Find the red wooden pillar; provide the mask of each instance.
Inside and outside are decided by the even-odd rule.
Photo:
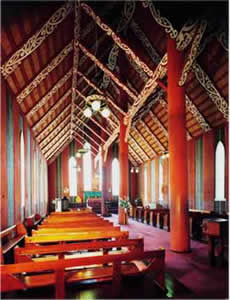
[[[119,151],[119,155],[120,175],[120,190],[119,194],[120,198],[127,199],[128,195],[129,195],[128,182],[128,144],[125,140],[126,129],[127,127],[124,123],[124,119],[125,118],[121,117],[120,122],[120,132]],[[121,223],[120,216],[121,218],[121,211],[119,206],[119,223]]]
[[[176,41],[168,37],[168,44],[167,48],[168,56],[168,125],[170,162],[170,190],[171,208],[170,212],[171,222],[171,250],[181,252],[185,252],[190,250],[190,245],[188,221],[188,193],[187,170],[187,155],[186,138],[185,115],[185,94],[184,87],[180,87],[178,84],[182,71],[184,63],[183,52],[178,51],[176,48]]]

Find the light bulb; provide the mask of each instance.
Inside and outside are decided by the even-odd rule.
[[[81,155],[78,151],[76,154],[77,159],[78,158],[82,157],[81,156]]]
[[[106,106],[101,112],[101,113],[104,118],[108,118],[110,115],[110,111]]]
[[[93,110],[95,111],[99,111],[100,109],[101,104],[99,100],[94,100],[91,105]]]
[[[83,112],[85,117],[90,118],[92,116],[92,112],[90,108],[87,107],[84,111],[85,112]]]
[[[139,173],[139,169],[137,167],[135,170],[136,173]]]
[[[131,173],[134,173],[134,168],[132,166],[131,171]]]
[[[77,172],[80,172],[81,170],[81,168],[79,166],[77,169]]]

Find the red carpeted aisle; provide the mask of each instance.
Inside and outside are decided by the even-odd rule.
[[[195,298],[218,299],[228,298],[228,265],[226,262],[226,266],[222,267],[221,266],[211,267],[208,260],[208,251],[207,244],[191,240],[191,253],[180,254],[170,251],[170,232],[147,225],[133,220],[129,218],[129,225],[123,225],[122,228],[129,231],[131,236],[136,236],[139,234],[144,237],[145,250],[151,250],[160,247],[164,247],[166,250],[166,271],[191,291],[191,294],[181,296],[188,299],[196,297]],[[110,219],[117,225],[117,215],[113,215]]]

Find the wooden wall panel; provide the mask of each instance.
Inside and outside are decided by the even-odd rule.
[[[8,196],[7,175],[7,150],[6,129],[6,123],[7,125],[6,118],[7,114],[6,113],[6,88],[5,84],[1,84],[1,99],[0,103],[1,107],[1,153],[0,151],[1,159],[1,226],[2,230],[8,227]]]
[[[195,209],[195,140],[193,139],[189,141],[188,140],[187,147],[188,167],[188,194],[189,208]]]
[[[214,141],[215,137],[214,135],[214,131],[208,133],[203,136],[203,189],[204,209],[207,210],[214,210],[214,200],[215,194],[214,196],[215,176],[215,158]]]

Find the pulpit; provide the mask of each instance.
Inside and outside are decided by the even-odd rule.
[[[215,246],[216,242],[219,243],[218,251],[218,255],[221,260],[222,265],[224,261],[224,242],[228,235],[228,221],[227,219],[219,218],[213,218],[211,219],[204,219],[202,229],[203,229],[203,233],[207,235],[208,237],[208,248],[210,264],[214,266],[216,264],[215,255]]]

